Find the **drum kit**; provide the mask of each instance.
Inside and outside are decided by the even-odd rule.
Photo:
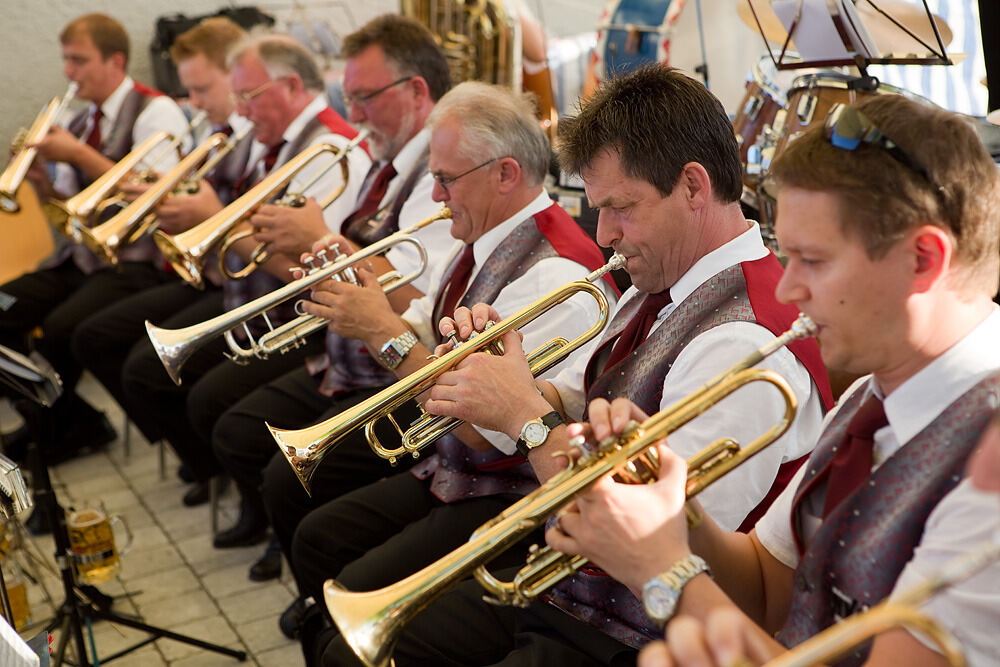
[[[816,67],[785,50],[794,43],[766,0],[739,0],[739,17],[750,28],[761,33],[766,42],[782,45],[782,56],[776,59],[770,49],[753,65],[747,77],[744,96],[735,111],[733,125],[744,167],[742,204],[757,213],[765,241],[773,250],[778,251],[774,235],[775,200],[773,192],[768,191],[767,173],[770,164],[790,142],[814,124],[823,123],[829,109],[836,103],[852,104],[873,95],[898,94],[928,104],[932,102],[912,92],[880,82],[854,65]],[[881,0],[878,4],[879,12],[864,11],[865,4],[858,2],[858,14],[881,48],[893,53],[906,53],[908,62],[913,60],[915,40],[934,40],[935,28],[930,27],[931,14],[905,2]],[[951,32],[944,20],[934,16],[936,32],[941,38],[942,48],[951,38]],[[881,11],[891,16],[891,23],[887,21]]]

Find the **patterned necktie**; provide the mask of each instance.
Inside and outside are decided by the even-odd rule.
[[[435,325],[443,316],[451,317],[461,298],[465,293],[474,264],[473,246],[468,244],[453,265],[445,284],[445,289],[440,293],[435,311]]]
[[[262,159],[262,164],[264,169],[263,176],[269,175],[276,163],[279,153],[286,142],[283,140],[268,149]]]
[[[100,122],[103,117],[103,113],[100,107],[95,107],[95,109],[92,116],[93,120],[91,131],[88,135],[85,143],[89,146],[99,151],[102,143],[102,135],[100,127]]]
[[[827,516],[863,482],[872,473],[874,433],[888,424],[882,400],[873,394],[866,399],[849,423],[843,440],[838,447],[829,465],[820,475],[827,477],[827,486],[823,511],[823,518]]]
[[[389,183],[398,173],[390,161],[377,171],[365,196],[359,206],[347,217],[342,225],[342,233],[346,233],[355,222],[366,219],[376,213],[382,200],[387,192]],[[373,165],[368,176],[377,169],[377,165]]]
[[[597,348],[590,358],[585,376],[588,392],[592,381],[615,366],[636,350],[647,337],[661,310],[672,301],[668,289],[662,292],[647,295],[633,317],[617,337],[606,340]],[[598,374],[597,369],[601,358],[608,357]]]

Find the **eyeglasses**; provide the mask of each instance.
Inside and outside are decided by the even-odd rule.
[[[248,106],[252,100],[264,92],[274,84],[281,80],[281,78],[270,80],[260,86],[248,92],[238,92],[234,91],[230,93],[230,99],[234,104],[239,105]]]
[[[502,157],[495,157],[455,176],[449,177],[445,177],[432,173],[430,174],[434,180],[444,191],[447,196],[450,196],[448,186],[459,179],[498,160],[503,159]]]
[[[402,83],[406,82],[414,78],[414,76],[406,76],[384,86],[374,91],[358,95],[350,95],[343,92],[342,96],[345,106],[349,106],[353,105],[358,106],[366,103],[387,90]]]
[[[825,132],[827,138],[833,146],[850,151],[856,150],[861,143],[868,143],[883,149],[898,161],[917,173],[921,174],[937,193],[941,193],[942,189],[920,163],[877,128],[872,120],[855,108],[838,103],[831,108],[825,120]]]

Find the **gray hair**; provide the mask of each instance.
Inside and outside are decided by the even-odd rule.
[[[432,131],[444,118],[453,117],[461,120],[462,142],[458,154],[474,162],[511,156],[519,163],[527,184],[533,186],[541,183],[551,163],[552,154],[550,144],[535,115],[536,108],[533,97],[529,94],[516,93],[508,88],[477,82],[463,82],[454,87],[439,100],[426,123]]]
[[[265,33],[263,34],[253,34],[237,43],[228,54],[226,62],[229,67],[248,53],[252,53],[260,59],[271,79],[276,79],[293,74],[299,76],[307,90],[321,92],[326,89],[318,66],[310,51],[292,37],[284,34]]]

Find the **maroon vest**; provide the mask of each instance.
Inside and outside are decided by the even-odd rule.
[[[887,597],[922,537],[925,521],[943,497],[960,482],[967,461],[1000,403],[1000,373],[985,378],[947,407],[930,424],[899,449],[871,474],[868,483],[860,486],[827,517],[809,543],[794,576],[794,589],[788,618],[778,638],[786,646],[793,647],[843,618],[873,606]],[[807,471],[794,499],[792,520],[796,538],[806,507],[822,507],[826,485],[815,485],[810,482],[829,465],[851,419],[867,393],[867,385],[850,395],[825,429],[807,464]],[[870,643],[843,658],[838,664],[855,665],[865,662]]]
[[[777,303],[773,294],[782,269],[772,253],[763,258],[734,265],[720,272],[694,290],[632,354],[594,380],[588,394],[588,400],[601,396],[608,398],[624,396],[636,403],[649,415],[659,411],[664,378],[678,355],[696,336],[727,322],[745,321],[759,323],[776,335],[784,333],[798,314],[795,308]],[[546,599],[571,615],[599,629],[624,644],[637,648],[651,640],[662,637],[662,630],[648,619],[640,601],[622,584],[598,571],[583,571],[553,589]],[[790,349],[809,372],[822,397],[826,409],[832,404],[828,381],[815,339],[807,339],[791,344]],[[750,511],[739,530],[747,532],[784,488],[804,461],[804,457],[781,465],[773,485],[762,501]],[[623,306],[604,335],[606,339],[618,335],[636,311],[641,298],[635,298]]]

